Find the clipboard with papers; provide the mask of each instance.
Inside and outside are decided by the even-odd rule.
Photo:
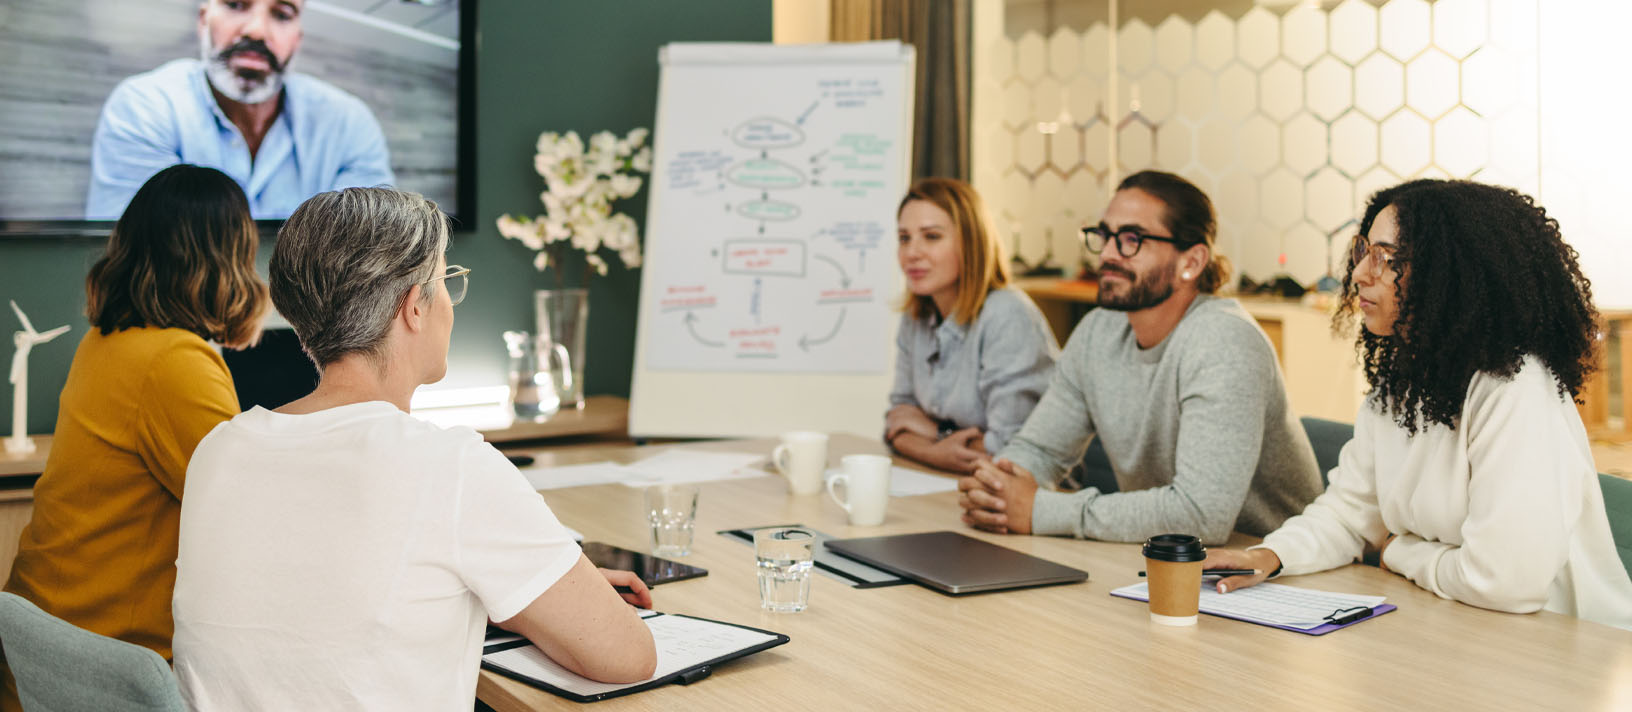
[[[522,636],[510,635],[488,640],[483,649],[482,667],[577,702],[592,702],[639,692],[674,683],[691,684],[707,677],[717,665],[790,642],[786,635],[740,625],[676,614],[642,611],[640,615],[651,631],[657,648],[657,668],[648,680],[624,684],[596,682],[573,673],[550,659]]]
[[[1207,614],[1317,636],[1366,621],[1397,609],[1396,605],[1384,603],[1384,597],[1320,591],[1271,583],[1264,583],[1220,595],[1209,582],[1203,582],[1198,611]],[[1147,583],[1142,582],[1112,590],[1110,595],[1140,601],[1149,601]]]

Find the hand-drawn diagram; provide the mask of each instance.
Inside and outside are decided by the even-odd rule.
[[[893,248],[895,206],[902,186],[899,100],[885,101],[888,79],[860,76],[853,78],[818,78],[804,93],[804,99],[786,105],[787,113],[747,112],[736,117],[700,117],[660,133],[651,238],[648,242],[647,279],[647,367],[660,370],[873,371],[883,369],[898,284]],[[768,99],[751,103],[761,107],[781,103]]]

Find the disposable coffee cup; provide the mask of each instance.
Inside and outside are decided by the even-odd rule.
[[[1149,538],[1142,549],[1146,562],[1150,617],[1154,623],[1171,626],[1189,626],[1197,624],[1201,581],[1206,550],[1197,537],[1183,534],[1163,534]]]

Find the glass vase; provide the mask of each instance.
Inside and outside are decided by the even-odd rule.
[[[581,288],[569,289],[547,289],[535,291],[536,334],[541,342],[540,349],[565,353],[565,357],[552,364],[550,370],[562,409],[583,407],[583,367],[587,330],[588,290]]]

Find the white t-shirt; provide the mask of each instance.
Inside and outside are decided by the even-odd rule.
[[[574,566],[581,551],[541,498],[502,455],[469,428],[444,429],[415,419],[386,402],[366,402],[306,415],[283,415],[256,407],[219,426],[200,442],[190,462],[183,502],[174,600],[174,662],[184,698],[195,710],[261,709],[468,710],[473,702],[486,618],[503,621],[516,615]]]

